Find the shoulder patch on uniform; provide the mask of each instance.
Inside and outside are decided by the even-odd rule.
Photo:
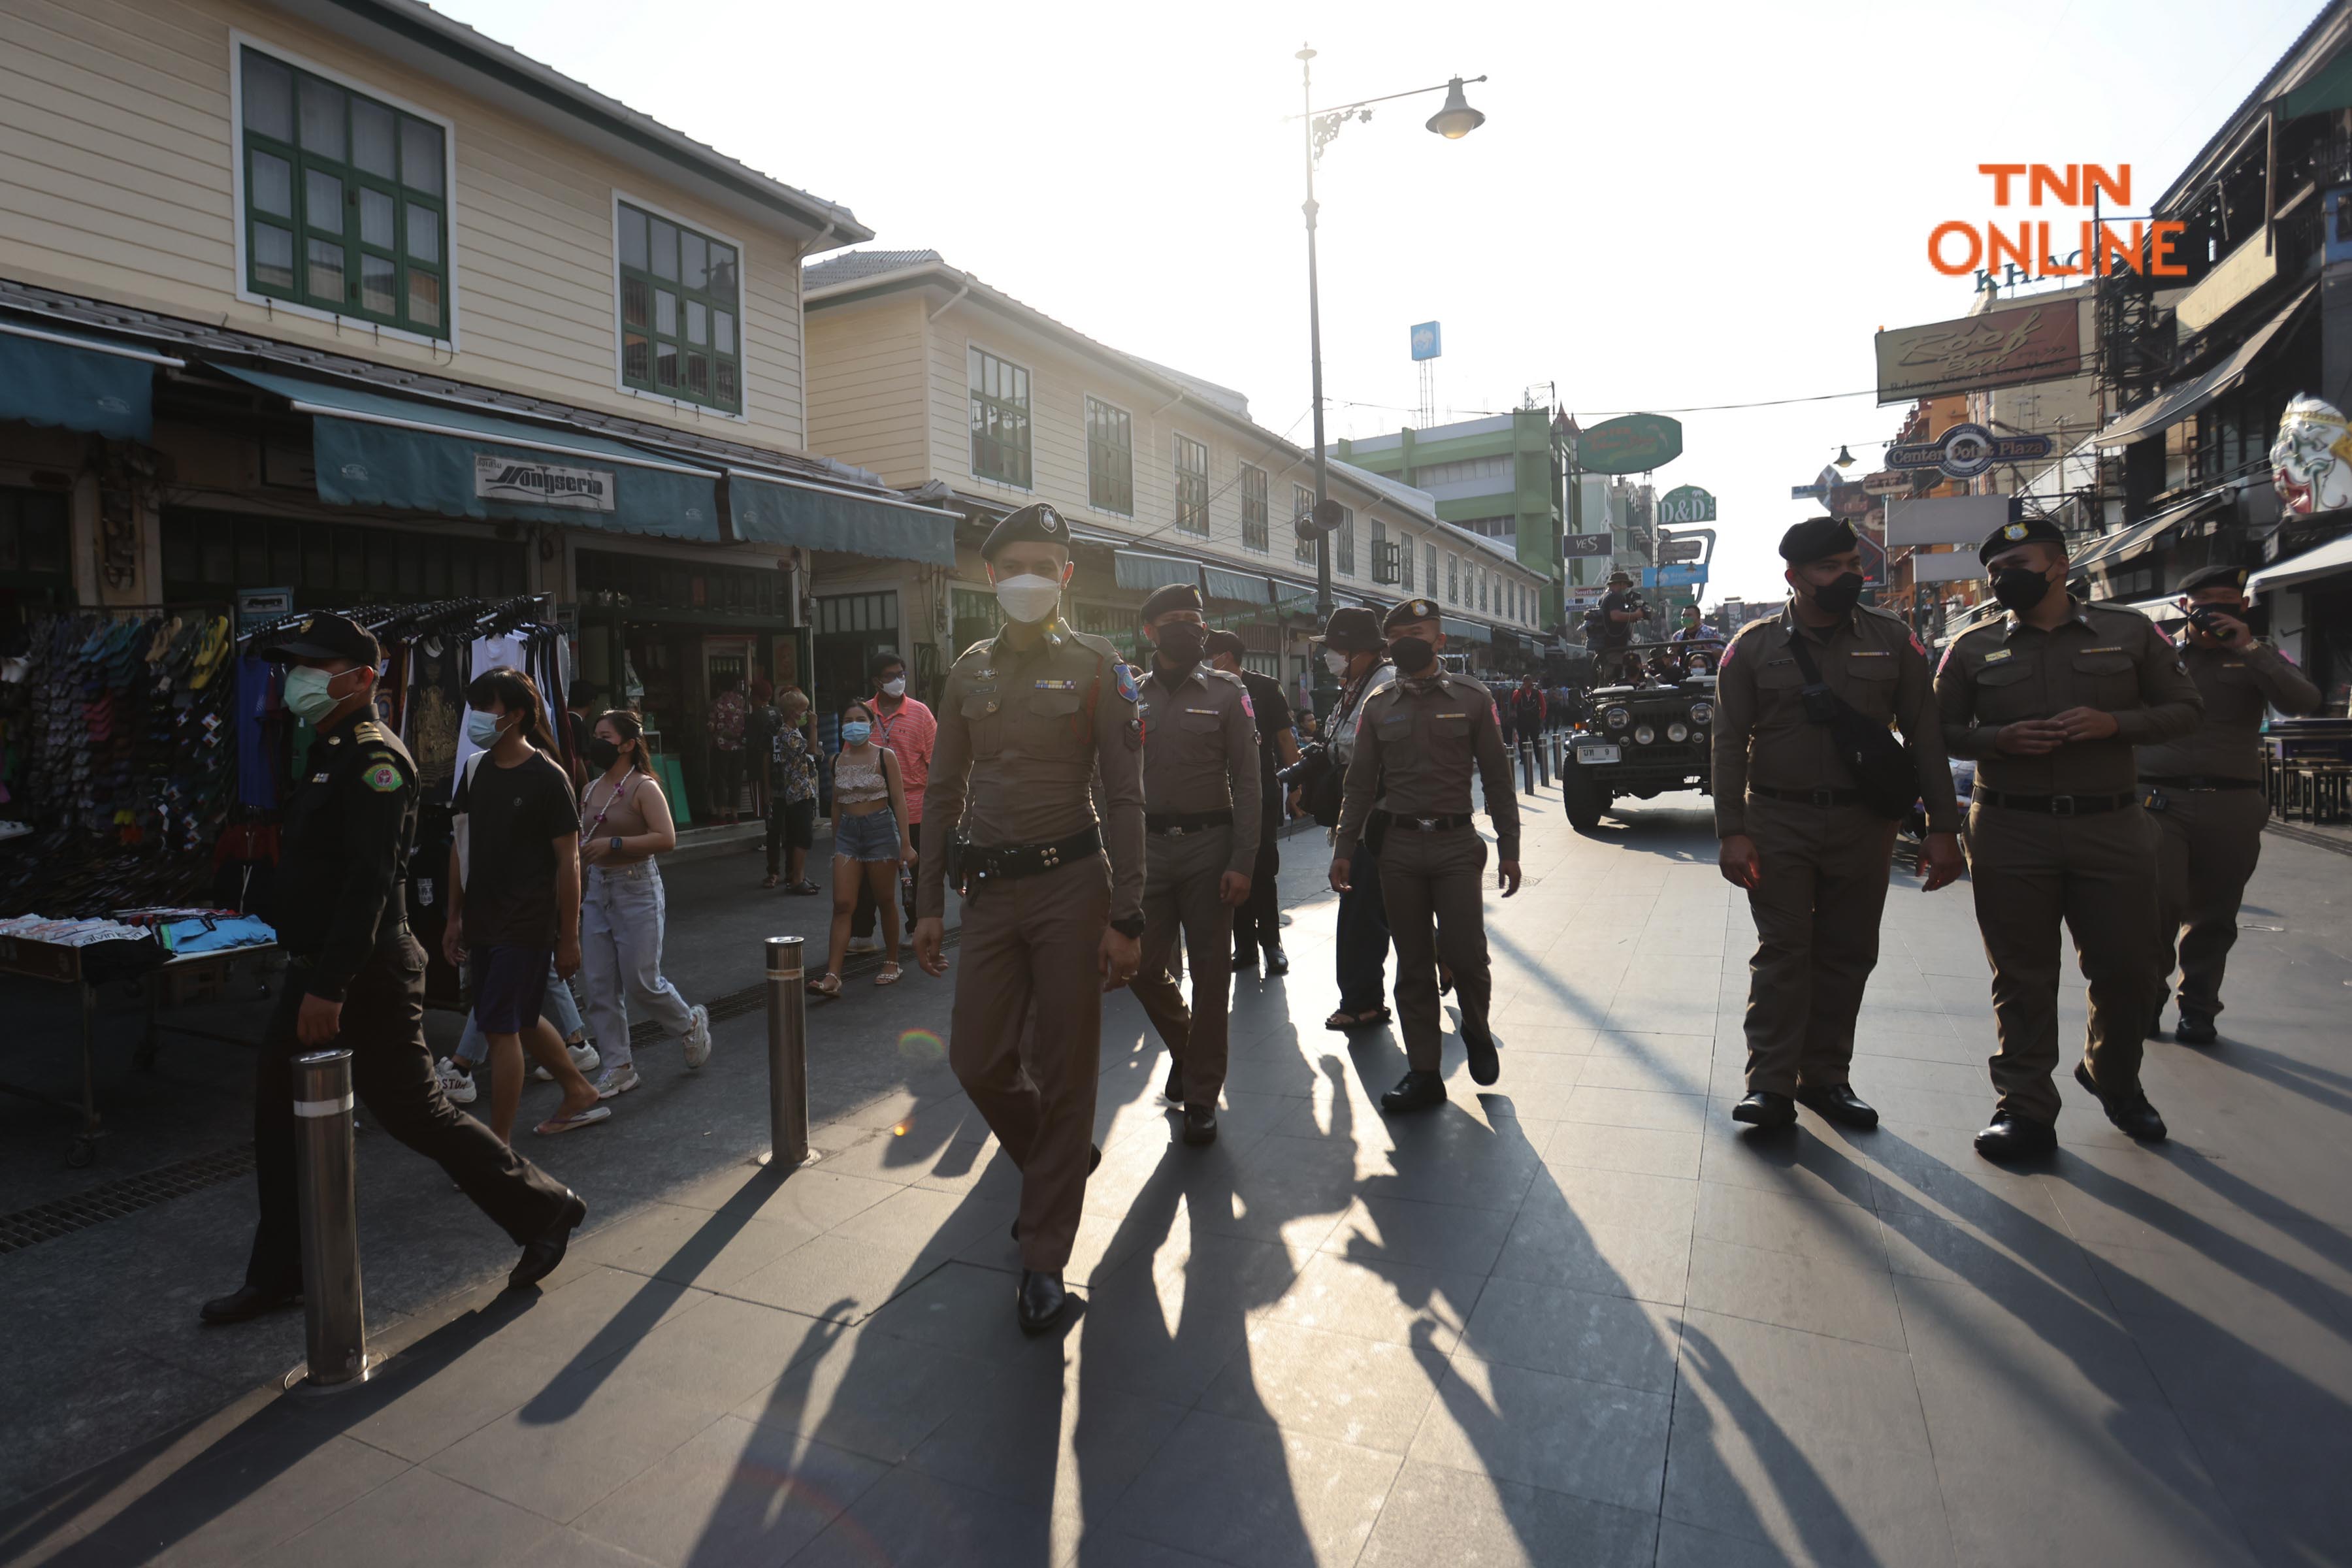
[[[368,788],[380,793],[395,793],[404,786],[404,781],[398,768],[389,762],[381,762],[369,766],[360,776]]]
[[[1118,689],[1122,699],[1131,703],[1139,700],[1139,689],[1130,668],[1122,661],[1115,665],[1117,670]]]

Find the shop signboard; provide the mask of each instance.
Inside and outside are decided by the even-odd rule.
[[[1889,468],[1866,476],[1861,483],[1865,493],[1874,497],[1906,494],[1915,483],[1912,474]]]
[[[1878,404],[1883,405],[1939,395],[2073,378],[2084,372],[2079,301],[2068,299],[1876,333],[1875,340]]]
[[[1641,586],[1654,588],[1690,587],[1705,586],[1708,580],[1708,568],[1703,564],[1672,565],[1641,569]]]
[[[1953,426],[1935,441],[1891,447],[1885,457],[1889,468],[1909,470],[1934,468],[1953,479],[1970,479],[1998,463],[2029,461],[2050,458],[2056,449],[2051,437],[2036,435],[1996,435],[1980,425],[1965,423]]]
[[[1682,486],[1669,491],[1658,503],[1657,520],[1660,524],[1670,526],[1717,521],[1717,500],[1708,491],[1695,486]]]
[[[1865,532],[1857,534],[1857,548],[1862,560],[1865,588],[1883,588],[1886,582],[1887,553],[1885,548],[1874,536]]]
[[[1433,321],[1413,325],[1411,330],[1412,360],[1418,362],[1434,360],[1442,355],[1442,334],[1440,323]]]
[[[487,453],[475,454],[475,495],[480,499],[610,513],[615,510],[615,476],[612,470],[572,468]]]
[[[292,613],[295,589],[288,587],[238,589],[236,597],[236,623],[239,636]]]
[[[1650,414],[1632,414],[1611,419],[1583,431],[1577,441],[1576,466],[1586,473],[1622,475],[1644,473],[1664,466],[1683,452],[1683,430],[1678,421],[1667,416]]]
[[[1613,553],[1614,537],[1610,531],[1564,534],[1562,543],[1563,559],[1593,558],[1606,559]]]
[[[1975,544],[2010,519],[2011,498],[2005,495],[1972,495],[1889,501],[1886,510],[1886,541],[1890,546],[1913,547],[1937,544]]]

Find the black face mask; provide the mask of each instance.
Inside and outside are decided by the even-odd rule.
[[[1198,663],[1204,650],[1205,629],[1190,622],[1173,622],[1160,626],[1156,632],[1156,647],[1160,658],[1172,667],[1190,667]]]
[[[1850,613],[1857,604],[1865,581],[1863,574],[1847,571],[1827,584],[1816,586],[1813,598],[1818,610],[1833,616],[1842,616]]]
[[[1406,676],[1416,676],[1425,673],[1434,662],[1436,655],[1433,646],[1428,640],[1416,637],[1404,637],[1389,644],[1389,653],[1400,671]]]
[[[619,759],[621,748],[614,742],[599,736],[589,738],[584,746],[584,758],[593,766],[600,771],[609,770]]]
[[[2002,569],[1992,574],[1990,583],[1994,597],[2005,608],[2021,614],[2042,603],[2052,587],[2052,584],[2044,572],[2021,566]]]

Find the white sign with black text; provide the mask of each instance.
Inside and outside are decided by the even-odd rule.
[[[478,498],[569,509],[609,512],[615,510],[614,474],[609,470],[567,468],[530,460],[478,453],[476,458],[475,492]]]

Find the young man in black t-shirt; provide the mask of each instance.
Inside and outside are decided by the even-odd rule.
[[[572,1062],[561,1038],[540,1016],[551,966],[560,983],[579,968],[581,887],[578,809],[569,777],[552,756],[543,701],[527,675],[502,668],[478,677],[467,689],[467,731],[483,752],[460,779],[452,811],[467,824],[462,857],[453,844],[445,953],[455,965],[470,951],[476,1020],[488,1041],[492,1072],[491,1130],[509,1140],[523,1079],[523,1042],[562,1087],[564,1098],[555,1115],[536,1127],[541,1134],[566,1131],[609,1118],[594,1089]]]

